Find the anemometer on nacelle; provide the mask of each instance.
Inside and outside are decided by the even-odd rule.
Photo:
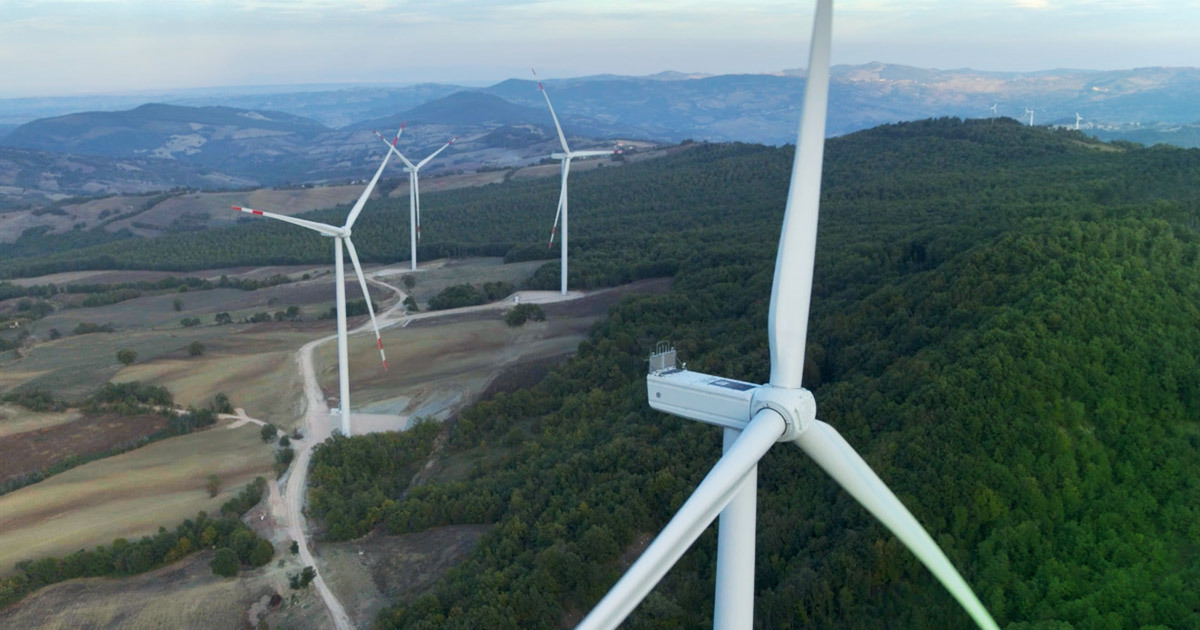
[[[727,428],[743,430],[758,410],[767,407],[777,410],[789,425],[789,433],[802,431],[815,415],[815,400],[806,389],[793,390],[787,398],[792,399],[781,405],[772,400],[775,388],[687,370],[686,363],[676,366],[677,352],[668,342],[661,341],[650,356],[647,389],[650,406],[658,411]]]

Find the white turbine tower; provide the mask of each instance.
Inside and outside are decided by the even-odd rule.
[[[1033,126],[1034,122],[1034,109],[1026,108],[1025,112],[1029,117],[1029,126]]]
[[[990,108],[994,117],[997,116],[997,111],[998,103],[994,103]]]
[[[1077,111],[1075,115],[1076,119],[1074,129],[1079,131],[1079,125],[1082,119],[1082,118],[1078,112]]]
[[[724,454],[655,540],[578,627],[583,629],[614,628],[631,612],[720,512],[714,616],[714,628],[751,629],[753,617],[756,480],[756,465],[775,442],[794,442],[901,540],[927,566],[983,629],[997,629],[995,622],[929,535],[881,480],[832,426],[817,420],[814,396],[801,386],[815,251],[830,64],[831,0],[818,0],[807,83],[790,188],[777,257],[768,320],[771,373],[769,385],[756,385],[675,368],[675,352],[662,344],[652,359],[646,387],[652,408],[725,428]]]
[[[345,225],[338,227],[274,213],[237,206],[231,206],[237,211],[279,220],[313,230],[324,236],[333,237],[335,247],[334,252],[339,384],[339,403],[343,435],[351,436],[346,313],[345,280],[343,261],[343,243],[349,255],[366,302],[384,369],[387,370],[387,362],[364,275],[351,238],[352,227],[391,157],[390,151],[349,213]]]
[[[562,224],[561,253],[560,274],[561,294],[566,295],[567,291],[568,251],[568,177],[570,169],[571,159],[576,158],[615,154],[618,151],[571,151],[568,145],[552,105],[541,81],[536,82],[546,101],[551,113],[563,151],[562,153],[553,153],[550,157],[561,161],[561,184],[559,201],[548,247],[552,246],[560,215]]]
[[[416,247],[420,240],[420,210],[419,187],[419,170],[435,157],[454,143],[457,137],[451,139],[441,147],[415,165],[404,156],[395,146],[395,142],[388,141],[376,132],[382,141],[390,147],[390,151],[400,158],[406,166],[405,171],[409,173],[410,217],[411,270],[415,271],[417,267],[417,256]],[[403,122],[400,129],[404,128]]]

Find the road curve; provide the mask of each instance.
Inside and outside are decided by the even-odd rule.
[[[311,553],[307,538],[307,525],[303,509],[310,460],[314,446],[327,440],[332,434],[331,414],[315,373],[313,354],[316,346],[336,339],[336,333],[307,343],[298,350],[296,357],[297,366],[303,379],[305,399],[304,438],[293,442],[295,455],[283,493],[284,519],[290,537],[297,542],[302,565],[312,566],[316,574],[314,583],[329,612],[335,627],[339,630],[352,630],[355,626],[345,609],[324,580]],[[521,292],[498,302],[462,308],[409,314],[404,309],[403,303],[407,295],[401,288],[379,280],[375,275],[367,274],[367,281],[394,292],[398,298],[395,304],[376,316],[379,329],[407,325],[410,321],[476,311],[503,309],[515,302],[528,303],[544,303],[575,299],[585,296],[583,292],[570,292],[566,295],[547,291],[533,291]],[[347,332],[348,336],[371,330],[369,319],[360,326]]]

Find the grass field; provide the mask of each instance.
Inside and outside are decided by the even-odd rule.
[[[248,627],[248,612],[253,602],[279,591],[287,597],[286,588],[264,570],[242,573],[236,578],[223,578],[213,575],[208,565],[214,552],[196,553],[179,562],[142,575],[120,579],[106,578],[76,579],[45,588],[0,613],[0,628],[35,628],[49,630],[75,630],[81,628],[120,628],[124,630],[156,630],[160,629],[201,630]],[[309,615],[322,618],[320,604],[304,596],[293,608],[299,610],[306,604]]]
[[[457,406],[475,398],[504,370],[520,364],[570,355],[586,336],[592,324],[627,292],[655,292],[665,290],[667,281],[647,281],[570,302],[546,305],[547,322],[531,322],[515,329],[504,324],[501,311],[485,311],[417,321],[404,328],[395,327],[384,330],[383,336],[391,370],[384,371],[373,348],[375,340],[369,335],[351,336],[349,352],[353,408],[371,413],[404,414],[423,414],[432,409]],[[336,345],[330,342],[317,348],[314,359],[319,381],[327,395],[336,395]]]
[[[416,283],[409,293],[422,307],[433,297],[449,286],[464,284],[482,284],[486,282],[505,281],[518,287],[547,261],[530,261],[505,265],[502,258],[480,257],[478,258],[456,259],[446,260],[441,266],[413,274]],[[400,277],[405,274],[387,276],[390,283],[399,285]]]
[[[206,383],[224,383],[245,393],[240,398],[250,413],[279,413],[286,408],[269,390],[261,391],[260,386],[282,386],[276,377],[257,377],[255,370],[272,371],[286,363],[280,353],[291,352],[310,339],[333,330],[333,322],[214,325],[215,314],[226,312],[236,321],[261,312],[272,313],[297,305],[305,319],[314,320],[332,306],[334,291],[329,272],[310,279],[253,291],[225,289],[148,296],[100,307],[63,309],[31,324],[34,336],[44,340],[25,350],[26,357],[18,359],[14,353],[0,363],[0,393],[21,386],[48,390],[60,399],[77,400],[87,396],[111,379],[139,380],[144,373],[151,381],[160,378],[174,392],[170,382],[181,382],[180,401],[185,405],[207,398],[224,389],[200,391]],[[116,333],[71,334],[83,322],[115,325]],[[127,348],[136,351],[139,360],[129,369],[116,361],[116,351]],[[197,340],[207,349],[202,357],[189,357],[186,348]],[[380,303],[387,303],[391,293],[372,286],[373,298]],[[202,325],[184,329],[182,318],[200,318]],[[356,282],[346,292],[353,299],[360,293]],[[51,329],[65,336],[47,341]],[[309,332],[289,336],[285,331],[292,328]],[[244,269],[243,274],[253,275],[261,270]],[[175,300],[181,301],[181,311],[174,310]],[[211,359],[231,362],[227,367]],[[294,391],[284,383],[283,393]],[[187,378],[190,370],[197,378]]]
[[[109,543],[116,537],[138,537],[155,532],[160,525],[171,527],[203,510],[213,513],[236,492],[259,475],[270,476],[273,459],[272,449],[260,440],[257,426],[247,425],[231,430],[218,426],[202,432],[164,440],[124,454],[87,464],[0,497],[0,575],[10,572],[14,564],[23,559],[70,553],[78,549]],[[209,499],[204,482],[209,474],[218,474],[223,484],[219,496]]]
[[[324,331],[297,331],[272,328],[264,330],[249,330],[233,336],[207,340],[205,354],[199,357],[163,358],[122,368],[113,378],[114,382],[138,381],[167,387],[181,406],[202,406],[218,392],[224,392],[236,406],[245,408],[249,416],[287,428],[296,424],[303,412],[302,383],[295,362],[295,349],[312,339],[328,333]]]
[[[76,411],[70,411],[58,413],[52,412],[41,413],[30,411],[22,407],[4,404],[0,404],[0,438],[21,433],[48,428],[71,422],[80,418],[82,413]]]

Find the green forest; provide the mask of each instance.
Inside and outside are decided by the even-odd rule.
[[[1200,628],[1200,184],[1200,151],[1099,144],[1076,133],[1024,127],[1012,121],[942,119],[885,126],[829,141],[805,384],[816,394],[819,417],[838,428],[929,530],[1005,628]],[[628,299],[612,309],[574,356],[532,388],[505,393],[470,408],[446,425],[438,475],[413,484],[411,459],[431,448],[420,439],[372,435],[332,441],[319,453],[313,494],[328,515],[327,537],[350,538],[376,527],[395,535],[456,523],[494,523],[473,554],[421,598],[397,602],[375,621],[378,628],[555,628],[578,621],[620,575],[630,549],[657,533],[720,455],[720,430],[651,411],[645,401],[646,356],[656,340],[671,339],[692,369],[760,383],[767,378],[766,312],[792,149],[706,144],[637,168],[581,173],[572,183],[572,283],[591,286],[647,275],[673,275],[670,293]],[[760,464],[755,622],[762,628],[963,628],[971,624],[963,611],[908,551],[797,449],[778,446]],[[711,528],[629,619],[630,628],[693,628],[711,624],[715,531]],[[508,196],[477,190],[430,197],[429,207],[471,207],[472,195],[491,196],[496,209],[478,215],[480,229],[520,231],[522,224],[493,216],[540,188],[532,183]],[[431,209],[427,224],[469,235],[466,228]],[[387,452],[398,462],[385,468],[372,464]]]

